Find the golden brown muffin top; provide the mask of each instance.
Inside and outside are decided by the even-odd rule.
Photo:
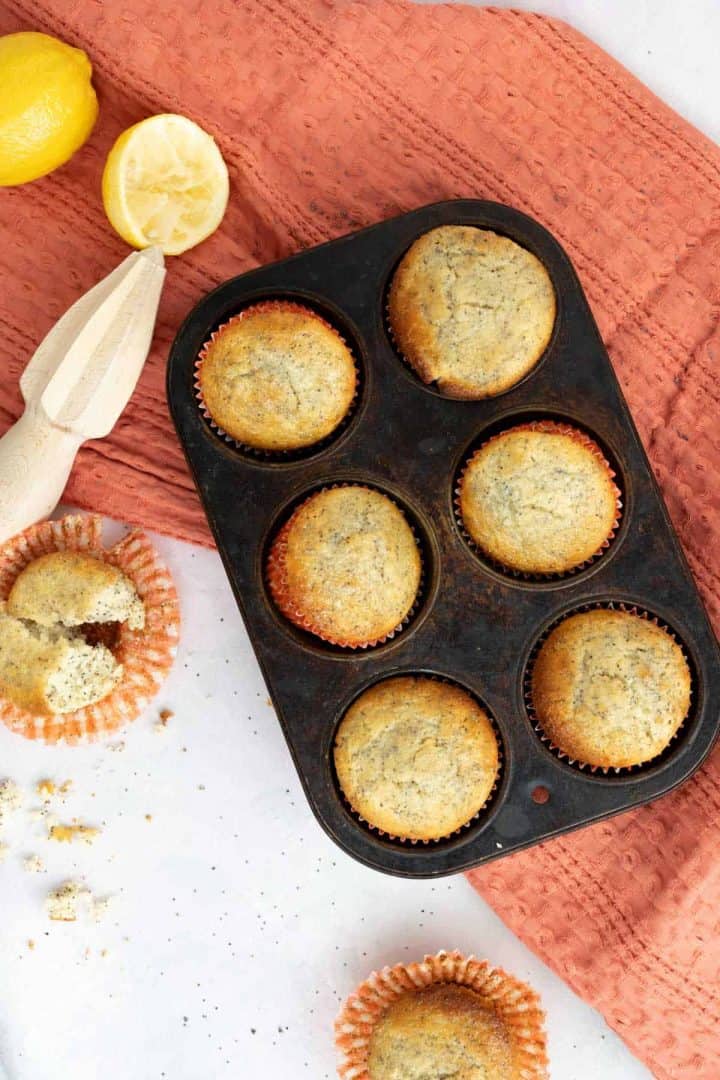
[[[414,604],[421,578],[421,560],[413,532],[401,510],[385,495],[360,484],[322,490],[301,505],[290,520],[284,534],[286,543],[282,580],[277,582],[271,571],[269,578],[271,589],[281,610],[300,615],[317,634],[340,643],[357,644],[377,641],[394,631],[407,616]]]
[[[45,554],[30,562],[17,577],[10,592],[7,603],[8,613],[47,626],[55,625],[78,626],[85,623],[124,622],[132,629],[142,629],[145,623],[144,607],[131,581],[115,566],[84,553],[73,551],[58,551]]]
[[[453,984],[439,984],[417,991],[411,991],[392,1002],[378,1023],[371,1037],[368,1062],[369,1080],[512,1080],[518,1080],[519,1074],[514,1067],[511,1038],[506,1026],[493,1007],[471,989]]]
[[[219,330],[207,348],[197,374],[204,405],[217,425],[239,442],[264,451],[287,451],[310,446],[332,433],[348,412],[355,394],[357,375],[351,352],[337,332],[311,310],[292,305],[266,304],[251,308]]]
[[[461,478],[459,499],[462,518],[468,533],[485,553],[508,568],[523,572],[543,574],[568,571],[595,555],[612,533],[618,513],[617,492],[610,469],[599,448],[583,434],[567,426],[546,422],[538,425],[518,426],[490,440],[475,453]]]
[[[540,726],[549,739],[572,760],[605,768],[630,766],[648,761],[663,751],[686,717],[690,708],[691,675],[681,648],[666,631],[644,617],[620,611],[597,609],[568,617],[552,631],[540,649],[532,671],[532,701]]]
[[[511,387],[532,369],[547,347],[555,323],[556,301],[551,279],[543,264],[531,253],[504,236],[471,226],[446,225],[429,231],[414,242],[402,260],[392,280],[389,297],[389,315],[392,332],[402,353],[426,383],[434,382],[449,397],[476,399],[497,395]]]
[[[409,839],[430,840],[445,837],[468,822],[485,804],[498,775],[499,757],[497,738],[487,714],[466,691],[428,677],[400,676],[384,680],[362,693],[349,708],[338,729],[333,756],[340,786],[354,810],[370,824],[391,835]]]

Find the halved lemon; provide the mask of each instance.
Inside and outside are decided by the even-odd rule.
[[[229,184],[227,167],[213,138],[193,121],[179,114],[158,114],[135,124],[118,137],[108,156],[103,174],[102,192],[105,211],[110,222],[122,238],[137,249],[158,244],[166,255],[177,255],[200,243],[215,231],[222,220],[228,200]]]

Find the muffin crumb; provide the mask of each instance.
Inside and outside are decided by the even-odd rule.
[[[7,778],[0,782],[0,825],[2,825],[5,817],[18,810],[23,805],[23,797],[21,789],[14,780]]]
[[[45,865],[41,857],[36,854],[30,854],[23,859],[23,867],[26,872],[33,873],[41,873],[45,871]]]
[[[46,899],[46,906],[49,918],[54,921],[72,922],[77,919],[79,901],[83,897],[89,895],[86,887],[72,880],[68,880],[49,893]]]
[[[52,825],[49,830],[48,838],[57,842],[64,843],[72,843],[77,837],[86,843],[91,844],[100,832],[99,828],[78,823],[76,824],[60,824]]]

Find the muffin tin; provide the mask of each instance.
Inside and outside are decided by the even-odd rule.
[[[459,200],[428,206],[228,281],[208,295],[189,315],[173,343],[168,366],[168,396],[173,419],[309,803],[324,829],[348,854],[377,869],[401,876],[424,877],[453,873],[657,798],[688,778],[708,754],[719,730],[720,662],[717,644],[573,266],[552,235],[532,219],[511,208],[485,201]],[[385,305],[388,283],[400,258],[420,233],[443,224],[469,224],[501,232],[536,254],[550,271],[559,303],[555,329],[544,357],[522,381],[499,397],[478,401],[451,400],[421,382],[396,352],[386,326]],[[422,845],[394,841],[366,827],[345,805],[332,768],[332,744],[338,722],[356,695],[385,676],[424,672],[459,683],[491,713],[502,740],[502,780],[484,813],[451,839]],[[607,775],[582,771],[552,753],[533,730],[524,698],[526,670],[537,641],[565,614],[598,603],[620,604],[647,612],[669,627],[685,649],[693,674],[693,706],[681,733],[660,758],[634,771]],[[489,436],[518,422],[547,417],[579,426],[597,441],[616,470],[624,506],[620,526],[606,553],[575,573],[539,580],[505,574],[474,551],[463,536],[453,506],[455,479],[472,450]],[[419,537],[425,572],[422,595],[409,624],[387,643],[364,650],[336,649],[294,627],[272,606],[262,568],[269,543],[292,509],[313,490],[348,481],[366,483],[391,496],[406,514]],[[263,299],[293,299],[315,309],[338,328],[354,351],[361,373],[359,398],[351,416],[332,439],[299,455],[254,456],[220,438],[198,408],[193,382],[194,366],[201,347],[215,329],[242,308]]]

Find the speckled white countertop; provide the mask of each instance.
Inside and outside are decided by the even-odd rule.
[[[371,969],[449,946],[484,956],[532,983],[541,992],[548,1015],[553,1080],[642,1080],[650,1075],[601,1020],[526,949],[460,877],[433,882],[411,882],[378,875],[347,858],[321,833],[306,804],[216,554],[159,538],[158,544],[176,576],[183,604],[184,632],[177,665],[155,706],[120,739],[99,747],[50,749],[29,744],[0,729],[0,771],[30,790],[43,775],[75,782],[57,816],[103,827],[93,846],[49,844],[45,827],[26,812],[40,801],[31,795],[4,832],[10,851],[0,868],[2,915],[0,934],[0,1060],[9,1080],[208,1080],[225,1077],[257,1080],[320,1079],[335,1076],[332,1024],[340,1002]],[[720,37],[720,5],[714,0],[674,2],[548,0],[535,6],[575,22],[711,135],[717,136],[720,77],[711,49]],[[103,922],[48,923],[41,903],[51,885],[78,874],[97,895],[113,897]],[[33,852],[44,858],[47,872],[33,875],[23,870],[23,857]],[[160,707],[175,711],[164,730],[155,730]]]

